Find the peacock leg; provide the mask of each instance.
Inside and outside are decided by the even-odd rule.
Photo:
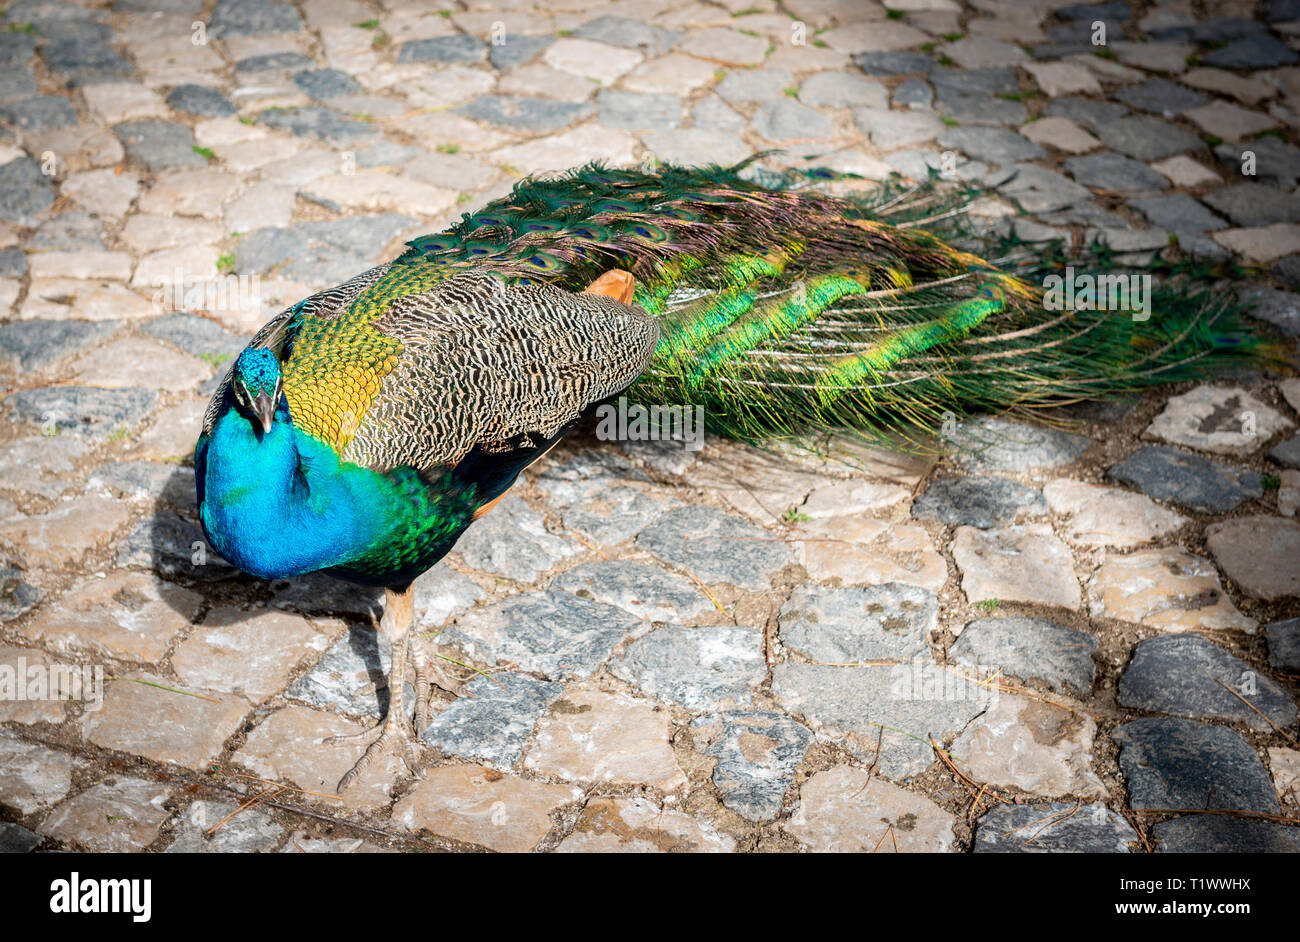
[[[410,723],[406,721],[403,700],[403,687],[411,644],[411,633],[414,619],[413,590],[410,586],[401,591],[387,589],[380,629],[390,640],[392,649],[391,664],[388,680],[389,704],[387,715],[376,729],[380,732],[354,766],[339,781],[337,791],[341,793],[382,753],[397,752],[412,772],[419,775],[417,741]]]
[[[474,696],[459,679],[454,677],[443,659],[434,654],[430,654],[416,639],[412,641],[412,659],[415,675],[416,702],[414,719],[416,736],[422,735],[428,724],[431,687],[436,686],[457,698]]]

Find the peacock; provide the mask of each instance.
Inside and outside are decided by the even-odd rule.
[[[1045,311],[1041,286],[948,240],[962,199],[933,186],[881,187],[865,195],[829,196],[838,175],[825,171],[760,176],[753,165],[621,169],[593,163],[555,177],[522,179],[510,193],[439,233],[413,239],[398,258],[294,304],[266,324],[236,359],[206,411],[195,452],[198,511],[209,544],[232,564],[257,577],[276,579],[317,571],[386,590],[380,629],[392,644],[388,711],[340,792],[386,749],[406,758],[427,722],[431,687],[457,688],[437,662],[412,645],[413,581],[447,554],[467,528],[499,502],[519,476],[597,406],[621,395],[642,403],[704,405],[710,432],[752,442],[834,428],[891,436],[934,429],[945,417],[1094,398],[1200,375],[1231,357],[1267,356],[1266,344],[1240,329],[1229,307],[1211,295],[1177,294],[1146,320],[1087,306]],[[415,725],[405,719],[402,680],[411,662],[416,676]]]

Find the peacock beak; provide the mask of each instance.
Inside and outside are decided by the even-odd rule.
[[[252,402],[254,413],[259,420],[264,434],[269,434],[273,424],[276,407],[276,398],[266,391],[260,391]]]

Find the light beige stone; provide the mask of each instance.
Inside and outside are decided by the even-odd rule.
[[[249,173],[277,162],[291,159],[301,151],[302,145],[296,140],[278,136],[269,136],[264,138],[230,143],[212,145],[212,150],[227,169],[240,173]]]
[[[368,20],[370,16],[370,8],[357,0],[304,0],[301,7],[305,19],[311,29],[317,30],[330,26],[351,28],[364,36],[368,32],[356,28],[354,24]]]
[[[341,153],[337,153],[317,147],[308,147],[295,154],[295,156],[269,164],[262,169],[261,176],[264,181],[301,187],[321,178],[342,172],[344,168],[344,159]]]
[[[1279,478],[1279,486],[1277,498],[1277,504],[1279,513],[1287,517],[1294,517],[1300,508],[1300,470],[1289,469],[1281,471]]]
[[[141,289],[153,289],[156,302],[166,306],[170,298],[169,292],[215,279],[219,274],[218,264],[221,254],[218,247],[210,245],[187,245],[153,252],[141,259],[132,278],[132,286]],[[172,302],[171,309],[181,309],[184,304]],[[156,312],[163,313],[169,308],[164,306]]]
[[[182,246],[217,244],[224,235],[222,227],[214,222],[188,217],[136,213],[131,215],[121,233],[121,238],[135,251],[142,254],[164,249]]]
[[[197,71],[183,68],[154,71],[148,69],[141,74],[142,81],[150,87],[167,90],[183,84],[195,84],[222,90],[227,84],[226,76],[208,71]]]
[[[338,173],[313,182],[309,187],[312,194],[327,199],[354,210],[404,212],[434,217],[456,206],[457,193],[453,190],[428,185],[377,170],[363,170],[351,175]]]
[[[1043,493],[1053,513],[1067,518],[1062,528],[1063,535],[1069,542],[1083,545],[1125,548],[1151,542],[1178,529],[1188,522],[1185,517],[1159,506],[1146,496],[1116,488],[1102,487],[1059,478],[1043,487]]]
[[[589,101],[602,86],[593,80],[585,78],[575,78],[572,74],[560,71],[540,61],[511,70],[496,83],[497,93],[502,94],[550,98],[577,103]]]
[[[752,149],[744,141],[733,133],[699,128],[687,128],[656,131],[643,134],[643,145],[661,162],[689,166],[701,166],[717,163],[724,165],[738,161],[748,156]]]
[[[77,462],[88,450],[87,445],[75,436],[59,434],[48,436],[42,434],[8,442],[0,452],[0,473],[7,489],[38,495],[51,499],[59,497],[72,487]],[[63,416],[46,414],[43,418],[59,420]]]
[[[192,456],[201,426],[203,415],[208,403],[205,399],[190,399],[169,406],[158,413],[149,427],[135,436],[129,452],[133,458],[157,460],[173,460]]]
[[[418,144],[430,150],[453,145],[465,151],[478,152],[492,150],[514,139],[503,132],[477,124],[459,115],[444,111],[419,114],[404,120],[403,129]]]
[[[60,194],[69,197],[89,213],[111,219],[120,219],[127,213],[140,192],[140,177],[135,173],[118,168],[91,170],[71,174],[61,183]]]
[[[1239,386],[1213,386],[1208,384],[1199,386],[1186,393],[1172,397],[1146,430],[1144,436],[1213,453],[1243,455],[1255,452],[1276,433],[1294,426],[1290,420]]]
[[[1300,97],[1300,67],[1292,66],[1263,71],[1258,74],[1259,78],[1274,85],[1289,99],[1294,100]]]
[[[165,103],[159,93],[144,85],[130,82],[97,83],[83,85],[81,91],[89,106],[108,125],[137,119],[167,117],[168,111]]]
[[[0,523],[0,541],[16,549],[28,563],[49,568],[78,563],[87,551],[105,542],[125,526],[130,516],[130,509],[118,501],[92,494],[56,504],[49,512]]]
[[[137,320],[160,314],[148,299],[130,290],[121,284],[112,282],[59,278],[31,281],[19,315],[23,319]]]
[[[1275,787],[1280,802],[1293,808],[1300,805],[1300,750],[1272,745],[1267,750]]]
[[[392,818],[394,823],[411,831],[426,830],[442,837],[480,845],[499,852],[522,853],[531,850],[553,828],[551,813],[582,796],[579,788],[536,782],[472,765],[434,768],[393,808]]]
[[[402,90],[411,106],[417,108],[438,108],[459,104],[491,90],[495,83],[500,93],[516,93],[505,88],[507,79],[514,79],[524,68],[513,70],[497,82],[494,75],[482,70],[455,66],[440,70],[429,77],[406,86]],[[554,73],[563,77],[565,86],[577,85],[567,73]],[[551,85],[552,95],[556,85]]]
[[[512,167],[519,173],[559,172],[588,160],[601,160],[615,166],[634,163],[637,143],[631,135],[589,123],[559,134],[495,151],[490,156],[498,165]]]
[[[290,52],[307,53],[310,39],[305,33],[281,33],[261,33],[242,35],[228,35],[222,38],[222,46],[227,56],[236,62],[246,58],[280,52]]]
[[[801,785],[799,806],[781,827],[816,853],[944,853],[952,851],[954,817],[925,797],[852,767],[840,765],[815,774]]]
[[[697,463],[692,470],[693,478],[700,487],[715,495],[732,508],[763,525],[768,525],[783,518],[791,510],[799,510],[812,490],[826,478],[801,469],[796,464],[763,450],[729,442],[719,444],[717,453],[710,452],[708,458]]]
[[[1222,177],[1187,155],[1178,155],[1152,164],[1153,168],[1169,179],[1175,186],[1192,188],[1222,184]]]
[[[573,781],[636,785],[648,785],[666,792],[678,791],[686,786],[687,780],[675,758],[669,739],[671,732],[668,711],[650,701],[638,699],[619,693],[605,693],[593,688],[571,687],[539,723],[525,760],[525,768],[545,775]]]
[[[226,65],[211,44],[196,45],[191,40],[191,35],[188,29],[181,33],[134,44],[131,52],[140,68],[151,71],[184,70],[210,71],[223,69]]]
[[[1189,43],[1114,41],[1107,44],[1115,52],[1122,63],[1151,71],[1179,74],[1187,70],[1187,59],[1198,50]]]
[[[42,697],[36,698],[19,697],[15,690],[12,695],[0,696],[0,722],[28,725],[45,722],[55,724],[62,722],[65,717],[65,704],[61,700]],[[56,663],[48,654],[38,649],[4,645],[0,645],[0,688],[6,685],[10,676],[15,684],[23,684],[29,668],[35,667],[47,676]]]
[[[1166,631],[1179,631],[1199,629],[1238,629],[1253,631],[1257,622],[1240,613],[1223,591],[1217,572],[1211,563],[1180,548],[1162,548],[1137,551],[1127,555],[1109,553],[1089,582],[1090,612],[1095,617],[1110,617],[1139,623]]]
[[[229,275],[218,284],[217,304],[204,303],[203,308],[219,321],[237,334],[254,334],[261,326],[278,312],[318,290],[319,286],[271,275],[267,276],[253,276],[246,281],[247,290],[239,286],[245,282],[231,283]],[[188,305],[190,310],[196,309],[197,305]]]
[[[675,47],[674,52],[687,54],[732,67],[750,67],[762,64],[770,42],[765,38],[747,35],[725,27],[715,27],[691,32],[684,40]]]
[[[873,146],[890,149],[915,145],[930,141],[943,130],[944,124],[939,116],[929,111],[896,111],[884,109],[855,109],[854,116],[856,123],[867,135]]]
[[[1270,516],[1254,515],[1235,518],[1212,524],[1206,529],[1206,545],[1225,575],[1250,596],[1266,600],[1276,600],[1300,595],[1300,522]]]
[[[589,40],[566,37],[559,39],[546,48],[541,59],[548,65],[563,72],[609,85],[645,60],[643,54],[636,51]]]
[[[78,124],[78,125],[24,133],[24,143],[28,152],[35,155],[54,154],[57,172],[61,175],[94,168],[115,167],[123,161],[125,154],[122,144],[110,128],[95,124]]]
[[[869,444],[851,435],[829,435],[818,433],[791,440],[780,440],[769,443],[773,450],[786,456],[799,467],[820,474],[829,472],[837,474],[849,473],[897,483],[914,490],[935,464],[935,458]]]
[[[1041,145],[1053,147],[1066,153],[1074,154],[1085,153],[1100,146],[1101,141],[1074,122],[1064,118],[1054,117],[1045,117],[1021,126],[1019,130],[1024,137]]]
[[[264,227],[286,228],[291,220],[296,194],[292,187],[271,183],[258,183],[227,205],[224,217],[226,231],[234,232],[249,232]],[[418,210],[419,197],[416,193],[416,206],[411,207]]]
[[[775,50],[764,59],[764,67],[774,69],[784,69],[795,74],[845,70],[851,67],[852,59],[844,53],[827,47],[822,47],[809,44],[793,45],[788,37],[783,41],[777,41]]]
[[[911,490],[896,484],[875,482],[858,479],[823,484],[814,488],[797,511],[815,520],[833,517],[869,513],[877,513],[893,508],[910,498]]]
[[[790,0],[782,5],[794,16],[816,28],[864,21],[883,20],[886,14],[883,6],[873,0]]]
[[[1281,257],[1300,252],[1300,226],[1286,223],[1278,223],[1267,226],[1229,229],[1211,233],[1216,242],[1248,261],[1269,262]]]
[[[1182,83],[1205,91],[1232,96],[1247,105],[1255,105],[1277,94],[1277,88],[1266,82],[1241,76],[1221,69],[1198,67],[1188,72],[1178,80]]]
[[[990,38],[1012,43],[1026,44],[1047,42],[1047,36],[1038,25],[1025,18],[1015,19],[978,17],[969,20],[966,25],[966,32],[973,36]],[[912,21],[912,24],[933,33],[929,26],[930,22],[937,25],[942,21],[934,17],[923,22]],[[942,29],[939,34],[961,31],[959,26],[952,30]]]
[[[822,33],[817,38],[835,50],[850,55],[860,52],[901,50],[913,48],[927,43],[930,38],[926,33],[904,23],[896,21],[856,23]]]
[[[253,730],[233,758],[258,775],[320,794],[302,796],[304,800],[321,803],[328,809],[370,809],[390,803],[395,776],[409,774],[402,759],[389,752],[373,761],[340,797],[333,797],[339,780],[351,769],[367,748],[369,737],[329,741],[333,737],[350,737],[366,728],[345,717],[292,704],[277,711]]]
[[[803,565],[813,580],[839,579],[842,585],[874,585],[892,582],[899,582],[938,591],[947,580],[947,565],[922,527],[909,523],[895,523],[859,516],[825,518],[802,523],[786,538],[793,543],[796,561]]]
[[[735,840],[706,823],[678,811],[660,808],[647,798],[637,796],[629,798],[594,799],[586,805],[576,821],[572,833],[559,844],[556,852],[565,853],[730,853],[735,851]]]
[[[405,165],[401,171],[402,176],[428,184],[466,191],[475,190],[499,180],[502,172],[478,159],[434,152],[423,156]]]
[[[106,685],[103,709],[87,713],[81,723],[87,740],[101,747],[142,756],[160,762],[200,769],[221,755],[225,740],[237,730],[250,706],[245,699],[232,695],[188,690],[167,678],[146,674],[111,679]]]
[[[381,20],[382,27],[395,44],[420,39],[449,35],[455,32],[451,20],[437,15],[437,9],[430,9],[431,5],[407,9],[395,10]]]
[[[1184,112],[1183,116],[1203,129],[1207,133],[1228,140],[1238,140],[1278,126],[1278,122],[1267,115],[1218,100]]]
[[[54,809],[38,826],[38,831],[51,838],[96,852],[120,853],[140,850],[157,838],[161,824],[170,816],[164,805],[169,793],[166,786],[156,782],[118,775],[83,792]]]
[[[1070,710],[1035,699],[1002,692],[996,697],[990,709],[974,720],[952,745],[951,752],[961,768],[975,780],[992,786],[1015,787],[1034,794],[1049,796],[1068,795],[1086,799],[1107,797],[1106,789],[1091,767],[1093,742],[1096,734],[1096,723],[1085,713]]]
[[[1035,82],[1044,93],[1053,97],[1076,93],[1102,95],[1102,85],[1091,72],[1076,64],[1060,62],[1035,62],[1021,62],[1021,67],[1032,76]]]
[[[1125,84],[1132,84],[1142,81],[1147,77],[1145,73],[1138,69],[1134,69],[1115,61],[1094,56],[1089,53],[1066,57],[1065,61],[1080,65],[1092,71],[1098,75],[1106,82]]]
[[[22,815],[30,814],[61,800],[70,790],[72,773],[77,764],[70,756],[38,744],[25,742],[7,730],[0,730],[0,805],[12,808]]]
[[[239,180],[234,173],[214,169],[170,173],[161,177],[140,197],[138,209],[142,212],[166,215],[175,214],[217,219],[221,218],[223,202],[238,188]]]
[[[987,529],[962,526],[957,528],[952,549],[954,559],[962,573],[962,588],[971,604],[988,600],[1029,602],[1077,610],[1081,607],[1082,597],[1070,550],[1045,523],[1032,523],[1024,525]]]
[[[278,853],[287,854],[342,853],[393,853],[386,848],[352,837],[313,838],[304,831],[295,831]]]
[[[81,384],[113,388],[140,387],[174,390],[191,390],[212,374],[212,367],[197,358],[178,352],[160,342],[131,335],[85,353],[72,361],[69,368],[74,379]]]
[[[1300,413],[1300,378],[1292,378],[1279,381],[1277,385],[1284,398],[1293,409]]]
[[[296,668],[307,656],[323,652],[331,642],[330,636],[318,630],[302,615],[273,610],[245,611],[229,606],[209,612],[201,626],[178,646],[172,658],[173,669],[183,683],[193,688],[235,693],[256,701],[265,699],[285,686]]]
[[[116,281],[125,281],[131,276],[132,258],[128,253],[101,250],[82,250],[73,251],[48,251],[31,253],[28,257],[31,276],[36,279],[70,278]]]
[[[479,8],[469,12],[454,11],[450,19],[459,29],[491,43],[494,24],[501,23],[505,31],[505,42],[509,42],[512,36],[522,34],[536,34],[553,33],[566,27],[558,26],[556,16],[524,9],[513,10],[499,9],[492,9],[492,4],[472,4]],[[645,19],[654,12],[655,4],[648,4],[641,13]]]
[[[212,147],[268,138],[270,134],[267,128],[253,124],[247,124],[234,117],[216,117],[202,120],[196,123],[194,130],[195,139],[197,144],[204,147]]]
[[[43,607],[27,627],[28,636],[54,651],[73,653],[86,651],[105,656],[153,663],[163,658],[172,639],[187,628],[202,606],[203,596],[175,584],[160,581],[151,573],[116,571],[103,578],[92,577],[79,584],[58,600],[58,604]]]

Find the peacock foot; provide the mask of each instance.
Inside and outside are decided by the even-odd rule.
[[[406,721],[401,711],[390,711],[387,718],[379,725],[356,734],[331,737],[326,743],[376,736],[354,766],[339,780],[336,790],[340,794],[347,788],[382,754],[394,754],[401,758],[410,772],[418,778],[422,776],[419,760],[418,740],[410,723]]]
[[[460,679],[454,676],[448,662],[436,655],[428,655],[417,642],[413,647],[416,699],[414,727],[417,736],[422,735],[428,724],[431,689],[436,686],[456,698],[474,696]]]

